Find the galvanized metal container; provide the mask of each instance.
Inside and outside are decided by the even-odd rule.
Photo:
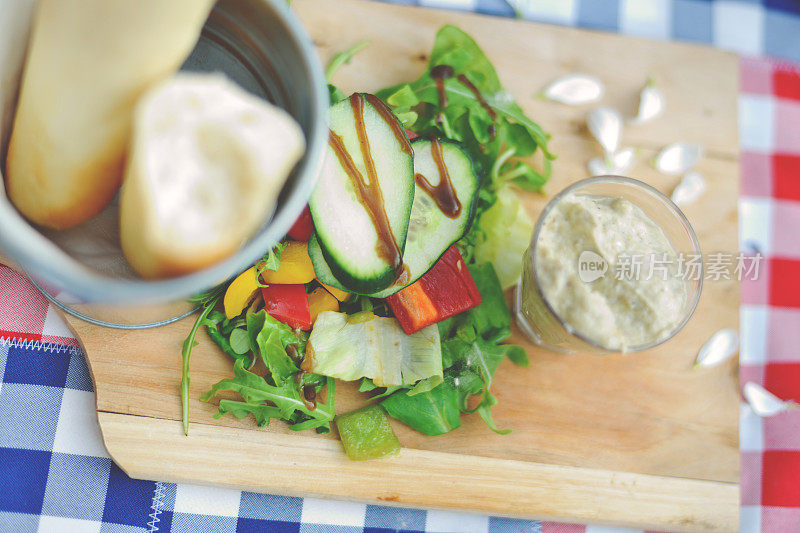
[[[124,260],[118,241],[116,227],[118,216],[116,200],[92,221],[66,231],[43,230],[30,224],[19,214],[0,188],[0,251],[22,268],[36,285],[55,305],[76,316],[105,326],[129,328],[153,327],[177,320],[193,310],[185,298],[210,288],[250,266],[285,235],[308,201],[324,156],[327,139],[326,121],[328,100],[325,78],[311,40],[284,0],[219,0],[204,27],[199,42],[182,68],[191,71],[221,71],[247,90],[287,110],[300,124],[306,137],[307,151],[284,186],[275,211],[257,234],[231,257],[207,269],[172,279],[149,281],[138,278]],[[4,106],[0,115],[0,155],[5,155],[13,106],[30,18],[29,2],[12,0],[9,9],[18,9],[20,25],[14,32],[0,32],[0,48],[9,51],[0,61],[0,105]]]

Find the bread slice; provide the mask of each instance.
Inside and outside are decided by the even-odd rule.
[[[137,105],[131,149],[120,199],[120,237],[125,256],[137,272],[147,278],[176,276],[206,267],[232,254],[259,229],[273,211],[276,200],[289,174],[304,152],[305,142],[302,130],[288,113],[248,93],[220,74],[179,74],[149,91]]]
[[[18,107],[7,156],[6,186],[9,197],[22,214],[37,224],[58,229],[74,226],[98,214],[115,194],[121,182],[125,152],[128,145],[133,108],[139,96],[148,88],[176,71],[193,49],[214,0],[39,0],[35,13],[29,51],[24,70]]]

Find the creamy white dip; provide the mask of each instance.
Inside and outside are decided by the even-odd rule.
[[[678,265],[677,254],[662,230],[642,209],[621,197],[615,198],[572,194],[561,199],[548,213],[539,234],[535,250],[535,264],[540,288],[546,300],[567,327],[607,349],[623,351],[666,338],[683,317],[687,298],[686,282],[677,276]],[[579,258],[592,257],[602,264],[600,259],[590,254],[580,255],[587,251],[599,255],[608,267],[605,273],[592,281],[586,281],[588,276],[579,274]]]

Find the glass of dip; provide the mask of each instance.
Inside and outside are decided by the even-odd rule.
[[[668,197],[641,181],[626,177],[600,176],[578,181],[557,194],[546,206],[535,227],[531,244],[524,257],[522,280],[516,291],[516,312],[519,328],[535,343],[550,350],[567,353],[581,352],[599,354],[638,352],[654,347],[672,338],[687,322],[696,308],[702,290],[703,270],[701,251],[695,232],[682,212]]]

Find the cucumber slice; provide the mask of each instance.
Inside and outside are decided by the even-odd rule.
[[[368,293],[382,290],[391,285],[399,275],[414,194],[413,152],[401,124],[387,107],[374,96],[357,93],[330,108],[330,139],[327,156],[318,182],[309,203],[320,249],[333,275],[344,284],[359,292]]]
[[[315,236],[309,241],[309,252],[317,277],[321,282],[347,291],[379,298],[387,297],[417,280],[434,265],[445,251],[468,231],[473,218],[478,195],[479,180],[475,173],[469,156],[458,144],[447,141],[437,141],[441,148],[442,160],[449,176],[456,197],[462,206],[455,217],[447,216],[436,202],[424,181],[417,179],[416,190],[412,207],[403,261],[408,269],[408,275],[400,277],[402,281],[380,291],[363,292],[342,282],[330,268]],[[428,139],[413,140],[415,173],[424,176],[428,184],[435,186],[441,182],[435,155],[436,146]],[[439,202],[445,204],[445,211],[453,211],[447,208],[447,202]]]

